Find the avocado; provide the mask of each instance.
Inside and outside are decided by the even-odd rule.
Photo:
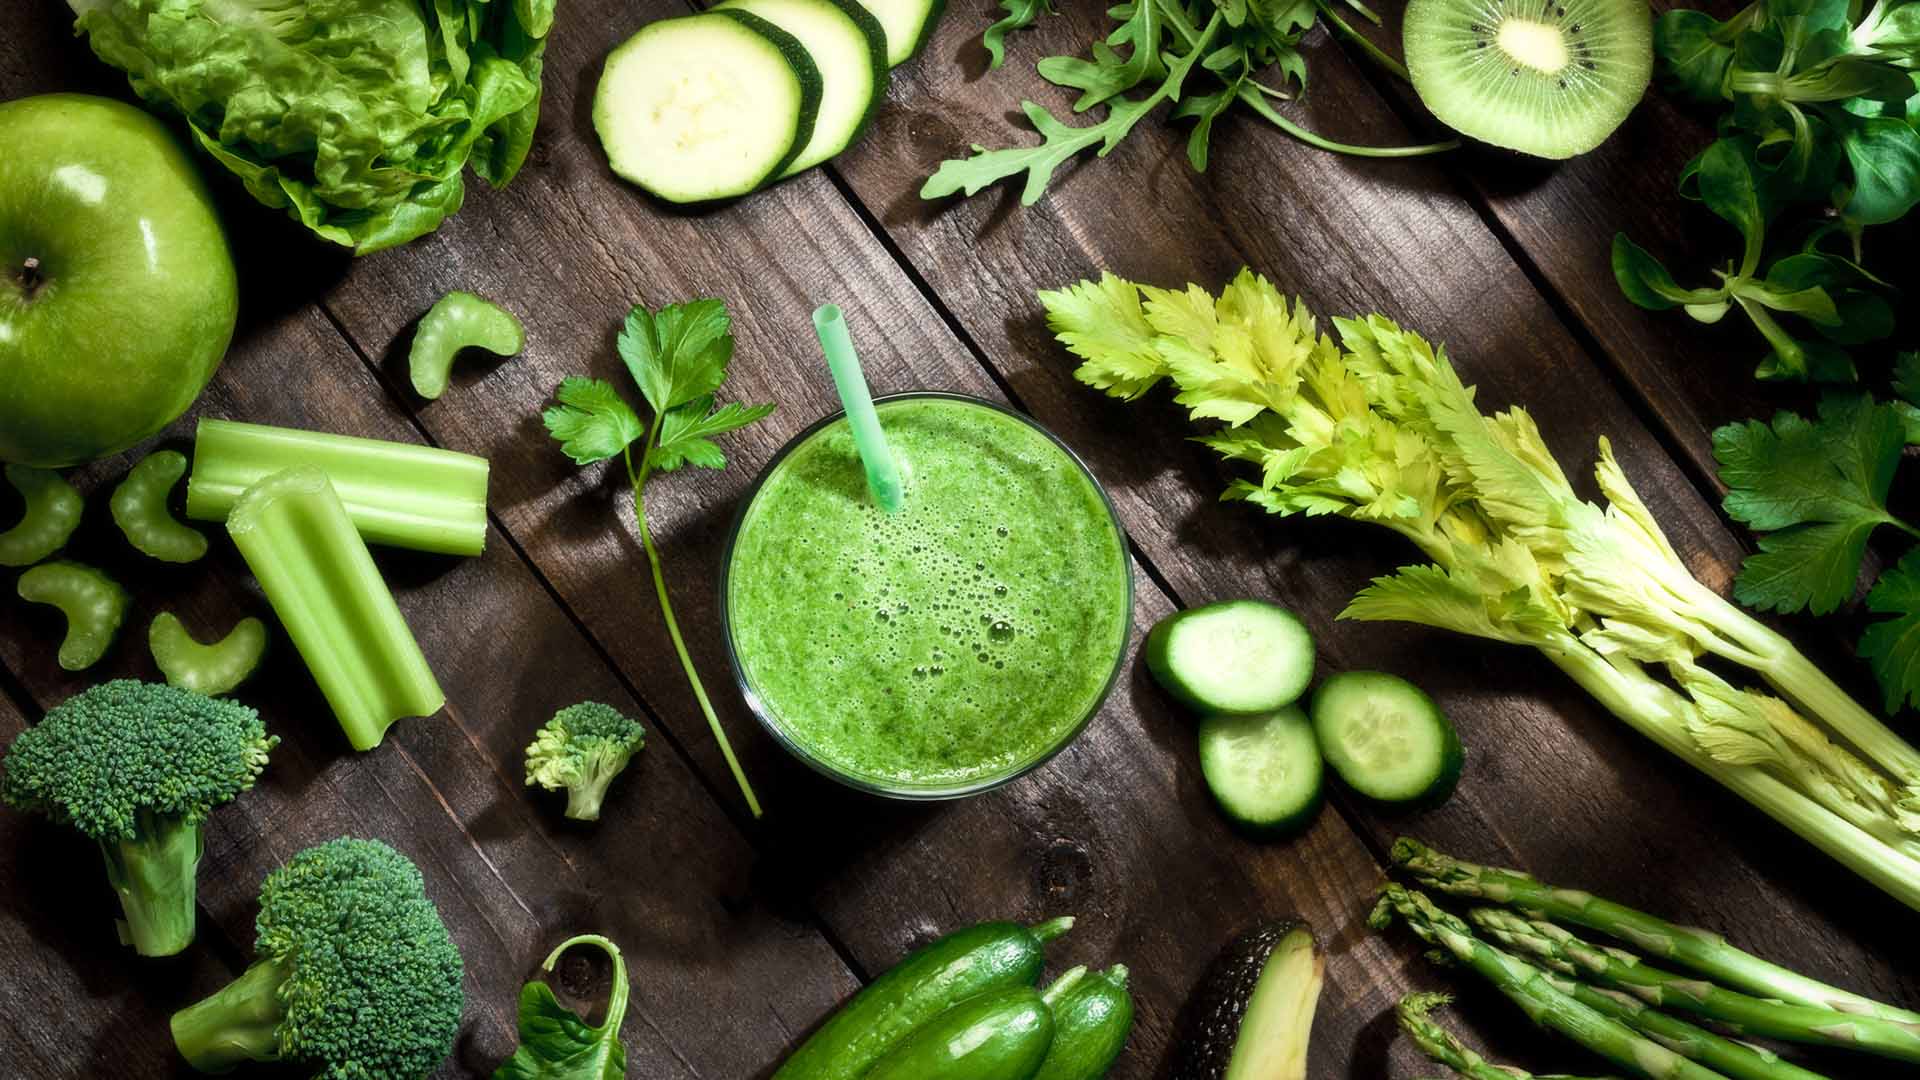
[[[1187,1008],[1187,1024],[1170,1080],[1304,1080],[1313,1017],[1323,984],[1324,956],[1308,923],[1288,917],[1260,925],[1230,941],[1201,982]]]

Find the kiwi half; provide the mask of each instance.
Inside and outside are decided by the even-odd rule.
[[[1411,0],[1406,9],[1403,37],[1408,70],[1419,98],[1443,123],[1476,140],[1546,158],[1566,158],[1595,148],[1622,123],[1648,86],[1652,65],[1651,14],[1646,0]]]

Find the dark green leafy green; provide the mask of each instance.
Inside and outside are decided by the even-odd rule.
[[[127,72],[133,89],[152,104],[183,116],[195,141],[265,205],[283,209],[321,237],[363,254],[398,245],[431,231],[462,205],[466,165],[495,187],[509,183],[527,156],[538,114],[545,39],[554,17],[555,0],[334,0],[326,3],[289,3],[284,0],[91,0],[77,4],[77,26],[101,59]]]
[[[551,974],[563,953],[577,944],[593,945],[606,953],[612,964],[612,983],[603,1021],[598,1025],[589,1024],[584,1017],[561,1005],[546,981],[532,980],[523,986],[518,1005],[519,1047],[495,1072],[492,1080],[624,1080],[627,1055],[618,1035],[629,1000],[629,985],[623,957],[615,943],[600,935],[580,935],[560,944],[543,964],[542,970]]]
[[[1754,419],[1726,426],[1714,432],[1714,449],[1728,493],[1723,504],[1729,515],[1762,533],[1758,553],[1746,560],[1735,582],[1735,597],[1749,606],[1785,612],[1806,609],[1820,615],[1831,611],[1852,595],[1869,535],[1882,524],[1913,532],[1886,509],[1887,495],[1907,437],[1901,413],[1862,395],[1827,397],[1814,421],[1783,411],[1769,425]]]
[[[1072,109],[1076,114],[1104,105],[1107,114],[1095,123],[1075,126],[1033,101],[1022,101],[1022,109],[1042,141],[1034,146],[992,149],[976,144],[972,155],[945,161],[920,190],[924,199],[973,194],[1002,180],[1024,176],[1022,203],[1037,203],[1060,166],[1091,148],[1102,158],[1113,151],[1151,111],[1172,103],[1171,117],[1192,123],[1186,156],[1197,172],[1206,169],[1216,120],[1237,104],[1296,138],[1324,150],[1361,156],[1395,157],[1428,154],[1453,148],[1457,141],[1400,147],[1357,146],[1331,141],[1302,127],[1272,105],[1306,89],[1307,70],[1300,39],[1322,18],[1395,75],[1405,78],[1404,68],[1352,28],[1327,0],[1130,0],[1109,10],[1117,26],[1089,45],[1086,56],[1052,56],[1038,61],[1037,72],[1051,84],[1079,92]],[[1000,0],[1006,14],[982,36],[994,69],[1002,64],[1007,33],[1035,22],[1049,0]],[[1361,16],[1379,22],[1358,0],[1345,0]],[[1268,72],[1278,79],[1277,87],[1261,80]]]
[[[1874,623],[1862,634],[1858,651],[1870,664],[1883,691],[1887,712],[1894,712],[1904,703],[1920,705],[1920,548],[1909,551],[1894,568],[1884,572],[1865,600],[1868,608],[1874,614],[1894,616]]]
[[[1712,323],[1737,306],[1769,346],[1755,373],[1765,379],[1847,381],[1856,375],[1845,347],[1881,340],[1892,332],[1894,319],[1883,282],[1860,267],[1864,230],[1904,220],[1920,201],[1919,83],[1912,69],[1920,62],[1920,2],[1881,0],[1863,13],[1844,0],[1758,0],[1724,22],[1698,10],[1670,10],[1655,23],[1655,47],[1663,86],[1693,103],[1724,108],[1718,139],[1680,173],[1680,190],[1732,226],[1741,238],[1740,254],[1712,271],[1718,285],[1687,289],[1648,250],[1617,236],[1612,258],[1617,283],[1633,303],[1655,310],[1682,306],[1696,321]]]

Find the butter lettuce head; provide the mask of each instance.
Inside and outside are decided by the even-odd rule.
[[[147,101],[184,117],[200,147],[237,176],[261,203],[286,210],[320,236],[365,255],[430,233],[462,204],[465,165],[497,188],[511,180],[525,159],[538,116],[542,54],[555,0],[70,0],[78,16],[76,26],[102,60],[127,72],[133,90]]]

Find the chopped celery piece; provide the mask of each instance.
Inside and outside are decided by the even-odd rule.
[[[225,525],[356,751],[378,746],[389,726],[399,718],[434,714],[444,705],[445,697],[337,492],[320,466],[304,465],[277,472],[248,488],[234,505]]]
[[[223,521],[245,491],[268,475],[302,464],[323,469],[357,530],[366,542],[445,554],[476,555],[483,550],[487,527],[486,499],[488,464],[485,458],[432,447],[204,418],[198,423],[185,513],[192,519]]]

